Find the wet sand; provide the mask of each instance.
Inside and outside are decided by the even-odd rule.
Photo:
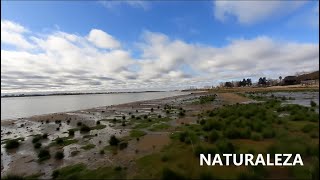
[[[50,178],[53,170],[62,167],[79,163],[84,163],[90,168],[96,168],[110,165],[114,166],[119,165],[127,167],[132,167],[136,158],[158,151],[164,146],[170,143],[169,133],[171,129],[161,132],[149,132],[138,141],[135,139],[129,140],[127,149],[122,150],[118,150],[116,154],[106,151],[102,156],[99,151],[109,145],[108,141],[111,135],[115,135],[119,138],[128,137],[131,127],[129,118],[131,115],[140,116],[147,115],[151,117],[160,115],[165,118],[166,114],[163,108],[167,105],[185,108],[191,114],[208,108],[208,107],[197,105],[191,105],[187,103],[203,95],[207,92],[191,93],[191,94],[152,100],[129,103],[117,105],[100,107],[91,109],[68,112],[50,114],[33,116],[28,118],[20,118],[16,120],[1,120],[1,137],[2,141],[1,150],[1,175],[10,174],[16,174],[26,176],[28,175],[41,174],[40,178]],[[37,156],[39,150],[34,148],[32,141],[33,135],[39,134],[48,133],[48,140],[41,140],[42,147],[46,147],[55,139],[59,137],[68,137],[68,129],[79,128],[76,123],[80,122],[91,127],[95,126],[97,121],[100,121],[101,125],[106,125],[106,128],[95,130],[91,130],[88,134],[83,134],[77,131],[72,139],[79,141],[64,147],[54,146],[50,146],[51,159],[50,159],[39,164]],[[21,137],[25,139],[19,143],[21,144],[18,149],[7,151],[4,147],[4,140],[19,138]],[[63,160],[54,160],[54,154],[58,151],[63,151],[65,156]],[[122,116],[126,117],[127,126],[121,126],[121,123],[114,124],[110,120],[116,118],[118,122],[122,120]],[[87,150],[80,148],[89,144],[95,144],[94,148]],[[173,114],[169,118],[173,120],[178,119],[179,122],[184,120],[177,117],[177,115]],[[78,155],[72,156],[74,151],[79,151]],[[90,138],[84,138],[85,135]],[[153,107],[153,112],[150,111]]]

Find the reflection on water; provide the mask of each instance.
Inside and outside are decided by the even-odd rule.
[[[72,111],[76,110],[85,109],[102,106],[113,105],[131,102],[144,100],[148,100],[180,95],[189,94],[185,92],[175,91],[169,92],[154,92],[132,93],[108,94],[99,94],[77,95],[53,96],[45,96],[23,97],[19,97],[1,98],[1,120],[6,119],[13,119],[51,113]]]

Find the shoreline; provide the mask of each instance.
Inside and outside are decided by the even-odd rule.
[[[135,91],[117,92],[91,92],[93,93],[87,92],[89,93],[83,92],[77,92],[71,93],[73,92],[67,93],[58,93],[40,94],[24,94],[22,93],[14,95],[15,94],[5,95],[1,95],[1,98],[21,97],[27,97],[44,96],[60,96],[77,95],[90,95],[107,94],[117,94],[140,93],[144,93],[161,92],[166,92],[181,91],[179,90],[173,90],[171,91]]]
[[[53,113],[49,113],[37,115],[30,116],[26,117],[22,117],[13,119],[2,119],[1,121],[1,125],[7,125],[20,120],[31,120],[35,118],[40,118],[40,117],[53,115],[62,114],[75,113],[86,112],[90,110],[92,111],[103,108],[113,107],[117,108],[118,107],[132,105],[134,106],[135,105],[152,101],[157,101],[166,100],[172,98],[176,98],[181,97],[188,96],[192,94],[205,94],[209,92],[205,91],[199,91],[197,92],[189,92],[188,94],[173,96],[169,97],[161,98],[146,100],[136,101],[125,103],[110,105],[93,107],[91,108],[81,109],[70,111],[57,112]]]

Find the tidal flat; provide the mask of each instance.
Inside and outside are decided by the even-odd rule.
[[[73,178],[93,179],[110,178],[130,179],[141,178],[162,178],[171,177],[184,179],[191,178],[237,178],[248,177],[264,179],[271,178],[314,178],[319,172],[318,162],[319,122],[319,103],[315,100],[320,92],[304,92],[313,93],[308,100],[309,106],[304,106],[293,103],[288,103],[290,96],[285,94],[280,96],[265,95],[249,92],[219,92],[209,91],[159,99],[102,107],[70,112],[34,116],[13,121],[3,121],[1,129],[1,176],[14,175],[43,179],[54,178],[62,179]],[[302,167],[286,167],[279,169],[272,167],[229,166],[199,167],[199,153],[249,153],[253,154],[264,153],[300,153],[306,165]]]

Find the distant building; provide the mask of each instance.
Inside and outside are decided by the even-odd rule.
[[[296,76],[286,76],[283,80],[283,85],[292,85],[299,84],[300,83],[297,78]]]

